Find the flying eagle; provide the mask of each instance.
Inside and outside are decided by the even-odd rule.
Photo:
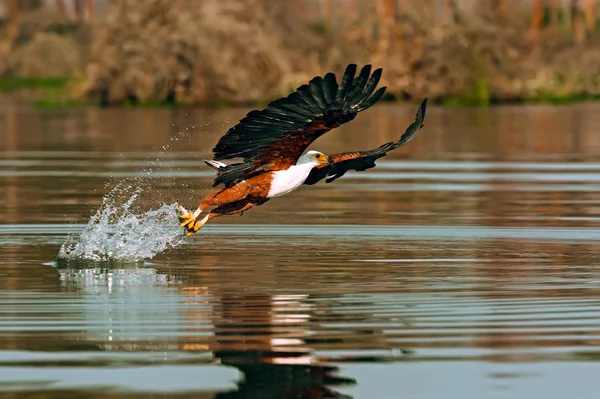
[[[312,185],[323,179],[329,183],[341,177],[349,170],[362,171],[374,167],[377,159],[385,156],[388,152],[408,143],[423,126],[426,109],[426,99],[421,103],[414,121],[397,142],[385,143],[376,149],[328,155],[312,150],[303,155],[308,146],[326,132],[354,119],[358,113],[374,105],[384,94],[386,87],[376,89],[383,70],[377,69],[371,73],[371,65],[365,65],[357,76],[357,65],[349,64],[339,85],[333,73],[313,78],[307,85],[303,85],[287,97],[273,101],[264,109],[251,111],[235,126],[228,130],[213,149],[213,159],[204,162],[218,171],[213,186],[223,184],[224,188],[218,190],[203,199],[196,211],[190,212],[179,205],[179,216],[180,226],[185,228],[185,236],[191,236],[209,220],[215,217],[243,212],[256,205],[262,205],[270,199],[291,192],[303,184]],[[243,158],[242,162],[227,164],[220,161],[234,158]],[[199,215],[210,207],[215,207],[203,218],[198,220]]]

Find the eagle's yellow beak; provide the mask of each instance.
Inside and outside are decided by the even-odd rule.
[[[317,160],[320,165],[329,165],[333,164],[333,162],[332,158],[326,155],[319,157]]]

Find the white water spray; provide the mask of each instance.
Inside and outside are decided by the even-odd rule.
[[[175,136],[171,138],[171,143],[163,146],[157,160],[150,160],[143,172],[143,176],[124,180],[114,186],[104,198],[100,208],[91,218],[80,235],[70,235],[62,246],[57,257],[58,262],[69,263],[86,262],[129,263],[140,262],[152,258],[159,253],[182,244],[186,241],[183,229],[179,225],[177,204],[164,204],[156,209],[143,212],[134,210],[136,204],[145,191],[152,188],[153,171],[158,168],[173,169],[172,160],[164,160],[160,157],[177,142],[187,138],[189,141],[189,134],[196,126],[192,125],[184,128]],[[172,186],[186,187],[172,178]]]
[[[109,194],[105,196],[99,210],[92,217],[79,236],[69,236],[60,249],[57,260],[61,262],[78,262],[82,261],[101,262],[140,262],[146,259],[151,259],[157,254],[169,248],[176,247],[184,242],[185,237],[177,219],[177,204],[163,204],[160,208],[136,214],[133,207],[143,188],[122,188],[118,185]],[[118,199],[125,193],[131,196],[121,204]],[[132,189],[134,194],[130,194],[128,189]]]

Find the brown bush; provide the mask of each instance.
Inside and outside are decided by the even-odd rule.
[[[287,90],[286,83],[293,81],[298,70],[310,73],[318,69],[316,63],[311,63],[310,54],[302,53],[290,45],[291,38],[284,36],[261,1],[229,2],[229,8],[217,0],[199,2],[191,0],[152,0],[141,5],[136,1],[115,2],[102,22],[94,27],[86,86],[84,91],[103,98],[107,103],[121,103],[127,100],[139,101],[175,99],[187,103],[201,103],[219,101],[244,102],[260,100],[280,95]],[[294,67],[296,60],[301,68]],[[303,25],[297,29],[306,29]]]
[[[61,26],[65,26],[66,21],[62,15],[52,8],[42,8],[22,14],[18,19],[14,37],[7,38],[0,36],[0,60],[0,76],[21,77],[38,77],[59,76],[64,77],[71,76],[82,69],[83,56],[82,47],[83,42],[82,37],[79,33],[83,30],[77,27],[69,26],[72,30],[66,34],[59,33]]]
[[[80,46],[77,41],[72,38],[49,33],[38,33],[33,39],[22,46],[15,49],[7,60],[5,74],[10,76],[31,77],[61,76],[62,77],[70,76],[81,67],[81,53]]]

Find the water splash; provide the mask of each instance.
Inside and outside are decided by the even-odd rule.
[[[173,159],[162,159],[162,155],[183,139],[191,140],[190,134],[196,125],[188,125],[171,138],[171,143],[164,144],[157,159],[149,160],[141,175],[118,182],[108,181],[104,187],[110,192],[105,196],[99,209],[92,217],[80,235],[70,235],[60,249],[57,258],[57,264],[70,265],[78,263],[100,262],[105,263],[138,263],[152,258],[159,253],[182,244],[186,240],[177,218],[177,204],[164,204],[156,209],[143,212],[134,210],[143,193],[153,189],[152,196],[157,188],[153,185],[155,169],[165,169],[176,170]],[[173,178],[172,186],[187,187]]]
[[[86,261],[90,262],[114,262],[119,263],[140,262],[146,259],[151,259],[157,254],[169,248],[175,247],[183,243],[185,238],[177,221],[177,204],[164,204],[157,209],[139,213],[134,210],[134,205],[139,198],[143,189],[139,187],[122,187],[118,185],[111,192],[104,197],[103,202],[96,214],[92,216],[87,225],[79,236],[69,236],[59,251],[57,261],[67,263]],[[124,202],[120,201],[124,194],[128,192],[129,196]]]

